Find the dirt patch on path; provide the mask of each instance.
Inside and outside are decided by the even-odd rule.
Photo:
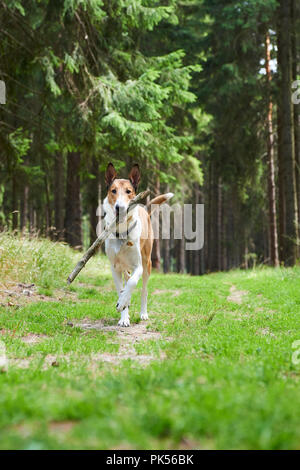
[[[70,420],[66,420],[64,421],[50,421],[52,422],[48,423],[48,427],[49,431],[55,434],[60,434],[60,433],[64,434],[70,432],[73,428],[73,427],[79,422]]]
[[[35,361],[41,363],[41,370],[46,370],[51,367],[59,367],[60,363],[58,362],[62,360],[69,362],[71,362],[71,354],[49,354],[44,357],[38,356],[29,356],[25,358],[16,358],[14,357],[8,358],[9,365],[15,366],[20,368],[25,369],[29,368],[32,362]]]
[[[112,339],[111,343],[120,345],[117,353],[102,352],[104,353],[92,353],[89,355],[82,355],[78,358],[71,353],[63,354],[48,354],[44,357],[39,357],[29,356],[25,358],[10,357],[8,360],[9,365],[25,369],[29,368],[34,360],[42,370],[46,370],[52,367],[58,367],[65,362],[69,363],[76,362],[81,359],[86,362],[89,369],[93,372],[99,372],[99,364],[104,362],[114,365],[118,365],[124,360],[131,360],[145,367],[153,360],[161,360],[165,359],[165,355],[163,351],[156,353],[138,354],[134,345],[151,340],[157,341],[161,338],[161,334],[157,332],[147,330],[147,322],[141,322],[133,325],[128,328],[123,328],[116,325],[109,325],[103,320],[96,320],[85,319],[81,320],[73,320],[71,324],[84,330],[99,330],[103,332],[114,332],[117,334]],[[29,333],[19,339],[28,344],[35,344],[40,342],[49,338],[47,335]]]
[[[105,353],[93,354],[93,360],[98,361],[102,361],[117,364],[124,360],[129,359],[136,361],[140,364],[145,365],[149,364],[152,360],[159,359],[157,357],[151,354],[138,354],[134,346],[142,341],[157,340],[161,339],[161,334],[157,332],[146,330],[147,322],[141,322],[137,324],[134,324],[129,327],[120,327],[116,325],[105,325],[105,320],[96,320],[84,319],[79,322],[73,321],[74,325],[83,329],[84,330],[90,330],[94,329],[102,331],[115,332],[117,336],[117,340],[113,342],[120,345],[118,353]],[[161,351],[159,358],[164,359],[164,355]]]
[[[37,334],[29,333],[29,334],[21,338],[21,339],[24,343],[31,344],[35,344],[40,342],[44,340],[49,338],[49,336],[42,334]]]
[[[261,328],[257,330],[255,334],[259,336],[270,336],[274,338],[276,338],[276,336],[271,331],[269,327],[264,327],[266,328]]]
[[[176,297],[180,295],[181,294],[180,290],[176,289],[177,290],[167,290],[157,289],[152,292],[152,295],[161,295],[170,294],[171,297]]]
[[[227,301],[232,302],[239,304],[242,304],[243,298],[243,297],[247,295],[249,293],[246,291],[239,291],[233,284],[230,289],[230,294],[227,298]]]
[[[30,284],[20,283],[11,283],[4,285],[0,285],[0,305],[3,307],[20,307],[25,305],[31,302],[38,301],[52,301],[73,300],[77,300],[77,294],[74,292],[68,291],[64,289],[54,289],[51,295],[40,294],[38,287],[34,283]]]

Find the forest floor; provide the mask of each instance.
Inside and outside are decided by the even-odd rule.
[[[106,258],[97,256],[70,287],[66,287],[61,274],[66,278],[69,273],[66,267],[61,271],[58,283],[46,282],[47,276],[41,276],[41,284],[24,270],[17,281],[15,273],[1,280],[0,305],[0,345],[5,346],[8,363],[0,366],[0,448],[5,449],[285,449],[300,449],[300,366],[294,342],[300,339],[300,268],[278,269],[258,268],[254,270],[212,274],[200,277],[173,274],[165,275],[154,273],[149,281],[149,322],[139,322],[140,285],[134,294],[131,309],[131,326],[123,329],[117,326],[119,314],[115,311],[116,295]]]

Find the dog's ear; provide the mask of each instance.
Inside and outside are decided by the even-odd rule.
[[[129,174],[129,179],[131,182],[136,192],[136,190],[140,181],[140,174],[139,165],[137,164],[135,164],[132,168]]]
[[[105,180],[107,188],[111,185],[111,184],[116,178],[117,174],[115,169],[112,163],[109,163],[106,170],[105,176]]]

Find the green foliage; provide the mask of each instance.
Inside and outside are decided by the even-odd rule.
[[[31,140],[28,136],[28,132],[23,130],[22,128],[19,128],[15,130],[15,131],[10,133],[8,137],[9,142],[13,150],[15,159],[16,159],[18,163],[23,161],[23,157],[27,154],[30,147],[31,141]]]
[[[97,155],[101,164],[111,160],[137,160],[152,168],[163,162],[159,171],[164,173],[166,180],[172,173],[172,167],[186,158],[194,157],[193,138],[192,134],[177,124],[174,118],[179,109],[184,114],[187,107],[197,99],[190,89],[191,76],[200,69],[197,64],[184,64],[185,51],[179,48],[162,55],[155,52],[149,54],[140,45],[146,33],[157,29],[160,24],[165,23],[175,26],[177,22],[176,3],[172,0],[165,2],[154,0],[110,0],[96,1],[66,0],[60,4],[43,0],[39,2],[7,2],[11,10],[1,13],[1,19],[10,22],[10,37],[4,36],[3,54],[7,61],[6,68],[11,99],[5,111],[15,114],[15,120],[11,122],[12,127],[23,128],[24,135],[31,134],[31,143],[26,166],[52,170],[54,153],[79,150],[86,156],[86,165],[91,155]],[[21,87],[12,86],[15,81],[21,82]],[[17,43],[23,43],[22,51],[18,50]],[[21,16],[25,27],[20,29]],[[18,103],[17,113],[14,107],[13,102]],[[9,62],[9,56],[14,58],[14,62]],[[5,139],[6,130],[2,129],[3,135]],[[149,172],[150,180],[154,172]]]

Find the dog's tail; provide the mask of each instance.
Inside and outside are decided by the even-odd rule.
[[[154,211],[156,207],[154,206],[158,206],[163,204],[172,198],[175,195],[172,193],[167,193],[158,196],[151,200],[146,206],[149,214],[151,217],[152,212]]]

